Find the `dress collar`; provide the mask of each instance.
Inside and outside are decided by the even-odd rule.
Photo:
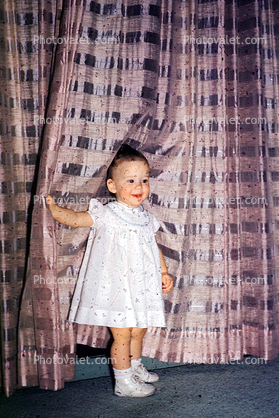
[[[116,201],[107,204],[107,207],[117,216],[121,219],[130,224],[135,225],[142,226],[146,226],[148,225],[150,220],[149,213],[145,211],[142,205],[140,205],[136,208],[131,208],[124,204]]]

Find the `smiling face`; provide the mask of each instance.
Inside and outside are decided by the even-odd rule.
[[[117,201],[126,205],[132,208],[136,208],[148,197],[149,193],[149,168],[147,164],[143,161],[134,161],[124,161],[115,167],[113,173],[113,179],[107,179],[107,186],[110,192],[115,194]]]

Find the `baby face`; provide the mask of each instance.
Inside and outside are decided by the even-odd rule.
[[[115,193],[117,201],[126,205],[132,208],[136,208],[148,197],[149,193],[149,167],[145,162],[141,161],[124,161],[117,166],[114,170],[113,179],[109,179],[107,182],[107,186],[110,192]]]

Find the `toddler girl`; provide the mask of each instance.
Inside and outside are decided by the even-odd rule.
[[[165,327],[164,306],[162,293],[170,292],[173,287],[173,282],[155,239],[155,234],[160,226],[158,220],[140,205],[149,196],[149,165],[144,155],[126,145],[122,145],[108,169],[106,182],[108,190],[116,196],[116,201],[103,206],[97,199],[91,199],[88,212],[77,212],[56,206],[51,196],[47,196],[47,203],[54,219],[63,224],[73,227],[91,227],[86,250],[78,278],[69,313],[69,321],[81,324],[108,326],[113,336],[113,343],[111,347],[111,357],[114,365],[115,385],[114,393],[119,396],[140,397],[151,396],[156,388],[151,384],[159,379],[157,374],[146,370],[141,362],[142,340],[148,326]]]

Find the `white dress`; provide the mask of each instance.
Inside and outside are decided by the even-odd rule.
[[[162,294],[162,283],[159,250],[155,238],[155,234],[160,225],[158,220],[141,206],[137,208],[131,208],[119,202],[111,202],[104,206],[97,199],[91,199],[88,212],[93,220],[84,257],[72,301],[68,321],[84,324],[122,328],[129,327],[145,328],[150,326],[159,327],[165,327],[164,304]]]

